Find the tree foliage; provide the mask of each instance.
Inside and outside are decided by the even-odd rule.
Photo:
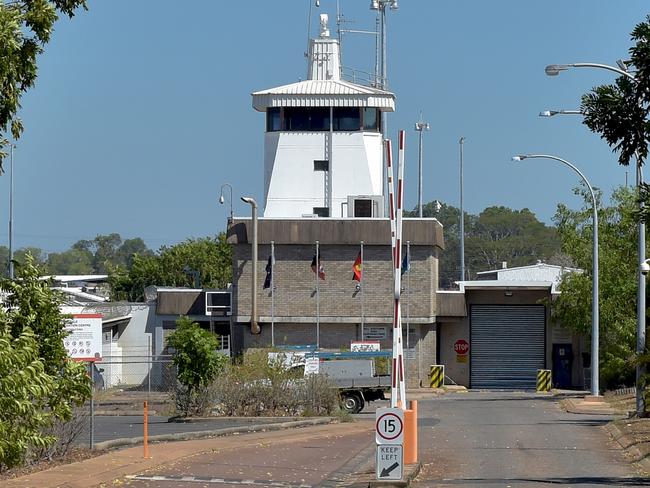
[[[633,383],[633,369],[630,361],[635,349],[636,313],[636,293],[637,253],[636,240],[630,237],[635,235],[635,193],[625,187],[614,191],[611,206],[599,208],[599,318],[600,325],[599,360],[602,386],[609,387]],[[560,204],[554,218],[562,245],[562,250],[571,256],[578,267],[585,272],[567,275],[560,285],[561,294],[553,304],[552,313],[554,319],[588,337],[591,333],[593,240],[592,233],[592,206],[590,197],[582,190],[585,201],[584,209],[573,211]]]
[[[628,165],[633,161],[641,166],[648,157],[648,142],[650,138],[650,122],[648,118],[650,111],[650,15],[645,21],[638,24],[631,33],[631,40],[635,43],[629,50],[629,61],[625,61],[632,69],[635,80],[622,75],[612,84],[598,86],[582,97],[581,109],[585,113],[584,122],[593,132],[598,133],[619,155],[619,164]],[[640,217],[647,221],[650,216],[650,187],[644,183],[640,197],[646,204]]]
[[[19,139],[23,129],[23,125],[16,115],[20,107],[20,100],[23,93],[34,86],[37,75],[37,57],[49,41],[55,24],[60,13],[72,17],[79,8],[86,8],[86,0],[15,0],[0,3],[0,151],[7,144],[7,133],[10,132],[14,140]],[[6,154],[0,152],[0,174],[2,171],[2,159]]]
[[[68,318],[60,313],[60,299],[46,281],[39,279],[40,271],[28,253],[25,263],[17,268],[16,280],[0,279],[0,292],[5,293],[4,307],[0,308],[0,468],[14,466],[22,463],[30,448],[43,448],[55,440],[43,433],[55,418],[65,421],[71,419],[73,406],[82,404],[90,393],[90,382],[86,374],[84,365],[68,360],[63,341],[66,335],[65,326]]]
[[[225,233],[221,233],[215,238],[209,238],[189,239],[181,243],[171,246],[163,246],[156,255],[143,255],[135,254],[131,267],[110,267],[109,272],[109,280],[114,300],[144,301],[144,289],[151,285],[164,286],[195,287],[195,273],[198,273],[199,286],[209,288],[224,288],[231,280],[232,273],[231,254],[231,248],[226,241]]]
[[[501,206],[493,206],[485,209],[477,215],[465,212],[464,218],[466,279],[472,279],[476,272],[494,269],[501,267],[502,262],[507,262],[509,266],[518,266],[534,264],[540,259],[550,263],[558,259],[560,247],[555,229],[537,220],[534,214],[528,209],[514,210]],[[430,202],[423,206],[423,217],[436,217],[443,224],[445,248],[440,257],[439,274],[439,288],[452,288],[455,281],[460,280],[460,209],[443,203],[438,209],[434,202]],[[406,213],[407,216],[417,216],[416,210]]]
[[[228,360],[226,356],[217,352],[220,344],[217,336],[204,329],[187,317],[181,317],[176,321],[177,329],[168,336],[168,345],[174,348],[173,362],[177,369],[178,380],[185,389],[183,393],[184,399],[181,403],[184,407],[184,415],[194,413],[193,405],[199,388],[207,386],[222,372]]]

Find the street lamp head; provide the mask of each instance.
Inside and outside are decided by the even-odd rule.
[[[251,197],[246,197],[242,196],[241,199],[242,201],[251,205],[255,208],[257,207],[257,203],[255,199]]]
[[[514,162],[522,161],[528,157],[525,155],[516,155],[511,158],[511,161],[516,161]]]
[[[220,194],[219,201],[220,204],[224,204],[225,199],[224,198],[223,193],[221,196]]]
[[[556,115],[557,112],[549,110],[543,110],[545,111],[540,111],[539,116],[542,117],[551,117],[555,115]]]
[[[545,70],[545,74],[548,76],[555,76],[559,75],[560,72],[563,71],[567,70],[570,66],[571,65],[554,64],[546,66]]]
[[[398,10],[398,4],[397,0],[391,0],[390,3],[390,9],[393,10]]]
[[[370,5],[370,9],[373,10],[379,10],[379,0],[371,0]]]

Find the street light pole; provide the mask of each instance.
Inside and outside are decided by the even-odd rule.
[[[9,256],[8,271],[10,280],[13,280],[15,276],[14,270],[13,253],[13,201],[14,179],[14,154],[15,144],[10,144],[10,179],[9,212]]]
[[[257,202],[251,197],[241,197],[241,200],[251,205],[252,209],[252,272],[251,295],[251,334],[259,334],[260,330],[257,313],[257,273],[258,251],[258,237]]]
[[[465,137],[464,136],[459,139],[460,153],[460,280],[463,281],[465,280],[465,262],[464,239],[464,219],[463,196],[463,150]]]
[[[429,124],[422,121],[422,113],[420,113],[420,119],[415,125],[415,130],[419,132],[419,157],[418,176],[419,180],[418,193],[418,210],[419,218],[423,218],[423,131],[429,131]]]
[[[646,286],[645,277],[638,268],[637,275],[637,340],[636,351],[637,355],[644,354],[645,350],[646,308]],[[629,79],[634,83],[638,83],[636,77],[629,73],[623,61],[617,61],[618,67],[597,63],[583,63],[561,64],[547,65],[544,72],[549,76],[557,76],[560,72],[568,70],[570,68],[591,68],[602,69],[614,72]],[[644,373],[644,367],[637,363],[636,370],[636,412],[639,417],[645,415],[645,401],[641,385],[641,379]],[[638,223],[638,259],[640,263],[645,262],[645,222],[640,219]],[[643,183],[642,169],[638,157],[636,164],[636,178],[637,192],[639,192]],[[639,202],[639,210],[643,210],[643,203]]]
[[[229,222],[232,223],[233,219],[233,212],[232,191],[232,186],[228,183],[226,183],[221,185],[219,201],[220,204],[224,204],[224,197],[223,193],[224,187],[228,188],[230,192],[230,213]]]
[[[512,158],[513,161],[522,161],[526,159],[550,159],[563,163],[577,173],[588,188],[592,199],[593,224],[593,251],[592,274],[592,328],[591,361],[591,394],[595,397],[599,395],[599,295],[598,242],[598,224],[597,201],[593,188],[582,172],[576,167],[568,161],[555,156],[542,154],[530,154],[528,155],[519,155]]]

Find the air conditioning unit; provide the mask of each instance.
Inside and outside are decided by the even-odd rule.
[[[232,299],[230,291],[206,291],[205,296],[206,299],[205,316],[231,316],[231,303]]]
[[[383,196],[379,195],[360,195],[356,196],[348,196],[347,207],[347,217],[383,218],[384,212]]]

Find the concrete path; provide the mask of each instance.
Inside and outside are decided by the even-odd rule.
[[[360,421],[352,423],[322,425],[270,432],[262,432],[188,441],[154,444],[150,446],[150,459],[143,459],[143,446],[114,451],[83,462],[62,466],[5,482],[2,487],[13,488],[51,488],[56,487],[75,488],[104,487],[124,485],[135,487],[154,487],[205,486],[226,487],[257,486],[279,487],[344,486],[348,478],[359,471],[359,466],[367,463],[374,446],[374,422]]]
[[[419,440],[421,459],[425,465],[413,486],[418,487],[537,487],[597,487],[650,486],[650,480],[640,477],[624,459],[621,450],[615,447],[602,427],[612,417],[605,415],[579,415],[563,412],[553,398],[535,393],[488,392],[470,392],[461,394],[452,394],[419,403],[420,417]]]

